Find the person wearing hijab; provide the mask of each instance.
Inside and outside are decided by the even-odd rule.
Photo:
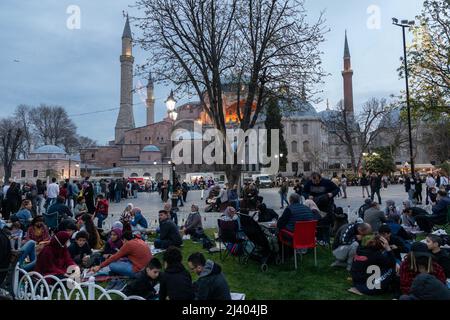
[[[113,228],[110,235],[110,239],[106,242],[104,251],[103,252],[103,257],[106,258],[118,252],[122,246],[123,245],[122,236],[122,230],[118,228]]]
[[[131,214],[132,219],[131,221],[132,231],[147,232],[148,224],[147,220],[144,217],[140,208],[136,207],[132,209]]]
[[[71,266],[76,266],[76,263],[72,259],[69,252],[67,247],[67,243],[70,239],[70,234],[64,231],[61,231],[54,235],[51,239],[49,244],[43,248],[39,255],[38,255],[35,267],[35,271],[43,275],[43,276],[50,275],[54,275],[60,277],[64,277],[67,273],[67,268]]]
[[[264,203],[262,203],[257,206],[258,211],[258,222],[269,222],[274,220],[278,220],[279,216],[278,215],[273,209],[267,208],[266,204]]]

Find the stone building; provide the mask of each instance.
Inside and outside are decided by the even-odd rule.
[[[132,49],[133,40],[129,22],[127,17],[122,37],[121,72],[120,108],[115,127],[115,139],[106,146],[81,149],[80,156],[82,161],[83,173],[88,174],[108,170],[116,174],[121,173],[125,176],[145,176],[152,179],[159,177],[169,178],[171,171],[170,165],[172,144],[171,133],[174,128],[183,128],[193,135],[195,124],[200,124],[202,132],[212,127],[212,122],[203,110],[203,106],[198,102],[190,102],[180,106],[176,110],[179,116],[175,122],[167,117],[159,122],[154,122],[154,87],[153,80],[150,73],[147,88],[147,122],[145,126],[136,128],[133,113],[133,69],[134,59]],[[343,152],[335,152],[333,157],[329,158],[330,148],[330,141],[334,141],[324,123],[323,118],[324,114],[318,113],[312,105],[303,98],[297,97],[290,97],[294,112],[283,112],[282,122],[284,126],[284,133],[288,149],[288,161],[285,175],[291,175],[303,173],[308,174],[314,171],[326,171],[331,163],[347,164],[345,157],[346,153],[337,142],[336,146]],[[228,128],[233,128],[237,126],[236,110],[237,100],[235,84],[224,84],[223,91],[223,100],[225,121]],[[344,103],[349,113],[353,113],[352,72],[347,37],[345,35],[344,64],[343,78],[344,86]],[[223,166],[217,165],[193,164],[177,165],[177,173],[209,172],[210,173],[223,172]],[[257,164],[245,165],[244,171],[248,174],[259,173],[262,168]],[[256,129],[265,127],[263,114],[255,124]]]
[[[12,178],[19,182],[32,181],[36,181],[37,179],[46,180],[48,176],[63,179],[71,178],[72,179],[78,179],[81,177],[80,166],[81,162],[79,156],[69,156],[62,148],[52,145],[44,145],[32,151],[27,159],[15,160],[12,171]]]

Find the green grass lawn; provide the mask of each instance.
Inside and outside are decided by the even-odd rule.
[[[327,299],[363,300],[372,299],[391,299],[392,295],[386,295],[374,297],[365,296],[361,297],[347,292],[352,282],[346,279],[351,275],[344,269],[338,268],[331,268],[330,264],[334,261],[330,248],[318,247],[317,253],[318,267],[314,267],[314,256],[312,251],[303,256],[302,263],[298,255],[298,269],[294,270],[294,261],[292,255],[286,259],[284,264],[279,265],[269,264],[269,270],[264,273],[260,271],[260,265],[255,261],[249,260],[248,264],[239,264],[237,258],[229,257],[224,261],[220,260],[219,253],[210,254],[199,244],[186,239],[182,248],[184,263],[187,268],[187,259],[191,253],[199,251],[205,254],[205,257],[220,264],[227,279],[232,292],[246,293],[246,300],[257,299],[268,299],[272,300],[283,299],[298,299],[302,300]],[[207,234],[212,238],[214,230],[207,230]],[[193,280],[198,278],[193,274]],[[161,254],[156,256],[161,258]]]

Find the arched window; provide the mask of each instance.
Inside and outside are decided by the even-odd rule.
[[[308,124],[303,124],[303,134],[306,134],[304,135],[308,134],[309,127]]]
[[[298,151],[297,143],[296,141],[292,141],[291,144],[291,150],[293,153],[297,153]]]
[[[150,177],[151,176],[150,173],[146,172],[147,173],[144,173],[143,177]]]
[[[308,152],[310,151],[309,142],[310,141],[304,141],[303,144],[303,152]]]
[[[294,122],[291,126],[291,134],[295,135],[296,133],[297,135],[297,126]]]
[[[138,177],[138,174],[137,173],[133,173],[132,172],[131,177]]]

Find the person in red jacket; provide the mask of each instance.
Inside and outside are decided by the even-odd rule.
[[[38,272],[44,276],[49,275],[54,275],[61,278],[67,276],[67,269],[71,266],[76,266],[76,263],[72,259],[69,252],[67,247],[67,243],[70,239],[70,233],[63,231],[61,231],[54,235],[51,239],[49,244],[44,247],[38,256],[34,271]]]
[[[98,266],[92,268],[91,272],[97,272],[108,265],[112,273],[133,278],[134,278],[136,274],[144,269],[152,258],[151,251],[147,243],[142,240],[137,238],[133,238],[133,235],[129,230],[123,234],[123,245],[117,253],[111,256]],[[126,262],[121,258],[127,258]]]
[[[101,194],[97,196],[97,203],[95,213],[95,218],[96,216],[98,220],[97,222],[97,226],[99,229],[103,229],[102,228],[103,221],[107,218],[108,214],[109,206],[108,200],[104,198],[105,197]]]
[[[427,273],[434,276],[443,283],[446,284],[446,278],[444,270],[437,262],[433,260],[433,255],[428,249],[426,244],[421,242],[416,242],[412,244],[410,252],[402,262],[400,266],[400,287],[402,294],[406,295],[410,293],[411,286],[416,276],[422,273]]]

